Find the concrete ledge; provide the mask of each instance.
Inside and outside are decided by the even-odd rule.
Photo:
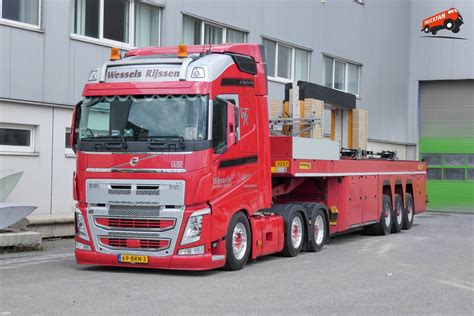
[[[11,248],[15,250],[33,249],[37,249],[41,248],[42,234],[37,232],[25,231],[16,232],[12,231],[13,232],[0,232],[0,249],[6,250],[6,248]]]
[[[27,217],[28,222],[27,227],[28,230],[37,232],[42,234],[43,238],[62,237],[67,237],[74,236],[74,215],[71,211],[71,213],[58,214],[48,215],[50,214],[42,215],[31,215]]]

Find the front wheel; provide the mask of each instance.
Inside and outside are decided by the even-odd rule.
[[[424,31],[425,33],[429,33],[430,31],[430,30],[429,26],[425,26]]]
[[[447,28],[445,29],[452,30],[455,26],[455,24],[453,20],[446,20],[444,24],[444,26]]]
[[[243,212],[238,212],[233,217],[229,225],[226,237],[226,261],[225,268],[232,271],[239,270],[243,268],[247,262],[250,254],[251,237],[249,221]]]

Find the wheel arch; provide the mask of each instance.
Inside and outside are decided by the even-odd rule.
[[[395,192],[393,192],[401,197],[403,206],[405,206],[405,199],[403,185],[402,180],[398,179],[397,179],[395,183]]]

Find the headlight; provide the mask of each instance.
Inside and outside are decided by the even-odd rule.
[[[99,72],[98,69],[95,69],[91,71],[88,78],[88,81],[98,81],[98,76]]]
[[[76,235],[82,239],[88,241],[89,241],[89,237],[85,223],[84,217],[76,207],[74,207],[75,217],[75,227]]]
[[[181,243],[183,245],[198,241],[200,240],[201,232],[202,231],[203,215],[210,213],[210,209],[208,208],[198,211],[192,213],[188,220],[183,236]]]

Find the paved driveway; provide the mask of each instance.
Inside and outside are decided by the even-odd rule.
[[[179,314],[311,314],[315,313],[374,314],[388,313],[399,314],[441,313],[473,315],[474,306],[474,215],[429,213],[417,216],[412,230],[383,237],[371,236],[360,232],[334,238],[320,253],[303,253],[294,258],[270,256],[249,264],[241,271],[181,272],[77,266],[72,255],[73,240],[48,241],[45,251],[0,255],[0,315],[9,314],[53,313],[64,314],[94,313]]]

